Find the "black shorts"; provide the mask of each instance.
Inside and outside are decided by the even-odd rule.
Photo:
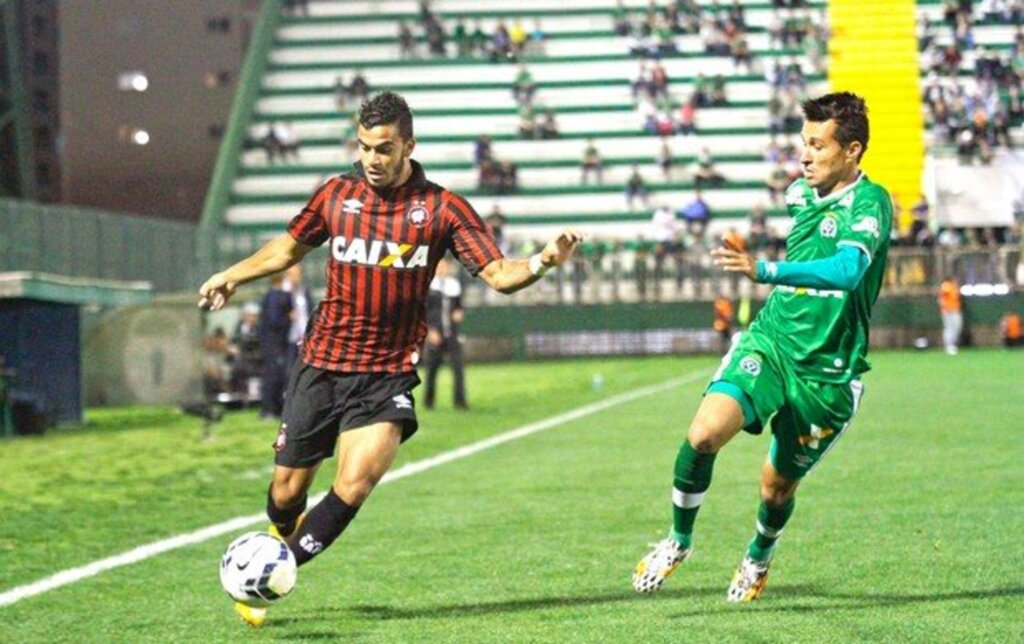
[[[394,421],[402,426],[402,442],[413,435],[418,428],[412,389],[421,383],[416,372],[401,374],[373,373],[344,373],[319,369],[298,361],[292,368],[286,390],[282,421],[274,447],[276,454],[275,463],[287,467],[310,467],[333,455],[339,433],[381,422]]]

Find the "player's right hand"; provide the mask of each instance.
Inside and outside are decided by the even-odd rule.
[[[237,283],[229,280],[225,277],[224,273],[217,273],[210,278],[200,287],[199,292],[201,297],[198,306],[207,310],[218,310],[224,307],[237,288]]]

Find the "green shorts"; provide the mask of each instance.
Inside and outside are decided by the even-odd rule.
[[[731,347],[706,390],[740,391],[748,399],[738,401],[753,417],[744,429],[757,435],[766,427],[770,427],[773,437],[770,452],[771,463],[780,474],[793,481],[802,478],[824,457],[849,426],[859,406],[864,387],[857,378],[846,384],[823,383],[797,377],[788,362],[778,354],[775,344],[762,334],[754,331],[735,335]],[[728,383],[736,387],[723,387],[715,383]]]

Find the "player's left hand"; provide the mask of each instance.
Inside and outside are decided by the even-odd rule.
[[[549,241],[541,252],[541,261],[545,266],[551,267],[557,266],[565,262],[573,253],[578,245],[582,242],[583,238],[582,234],[572,229],[565,229],[556,237]]]
[[[756,280],[756,261],[749,253],[727,246],[725,247],[713,249],[711,252],[714,264],[727,272],[734,272],[741,273],[752,280]]]

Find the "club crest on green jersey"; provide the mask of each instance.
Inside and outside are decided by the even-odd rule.
[[[749,356],[742,359],[739,364],[740,368],[750,374],[751,376],[756,377],[761,373],[761,362],[755,358]]]
[[[825,216],[819,226],[819,234],[824,238],[835,238],[838,231],[838,225],[836,219],[831,216]]]

